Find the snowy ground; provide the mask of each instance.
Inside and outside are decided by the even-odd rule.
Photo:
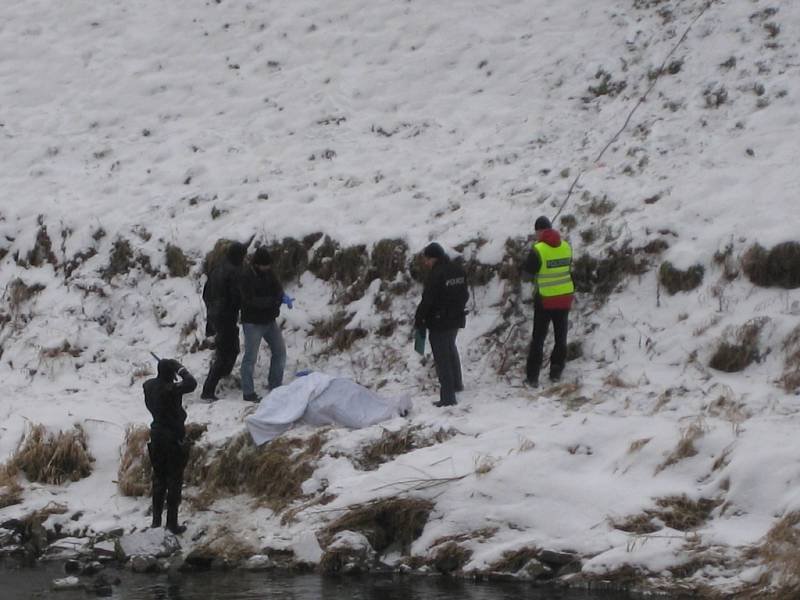
[[[338,452],[380,436],[382,428],[334,432],[308,488],[326,479],[336,508],[405,490],[396,483],[409,478],[467,477],[421,494],[435,500],[437,509],[411,551],[423,556],[438,537],[497,527],[488,542],[466,542],[474,552],[466,570],[483,568],[509,549],[532,546],[581,552],[587,572],[606,572],[631,564],[660,577],[704,551],[726,558],[695,573],[694,579],[728,590],[758,579],[762,567],[740,561],[743,550],[759,543],[774,524],[800,507],[797,397],[780,387],[793,331],[800,325],[800,291],[755,287],[737,268],[740,255],[756,241],[766,247],[797,239],[799,51],[800,4],[795,2],[663,0],[520,0],[429,3],[351,0],[336,2],[156,2],[7,0],[0,30],[0,184],[0,283],[5,291],[0,312],[0,371],[5,388],[0,404],[0,461],[10,458],[28,425],[41,423],[54,430],[84,425],[97,463],[90,478],[60,487],[26,484],[24,503],[0,510],[2,520],[57,501],[84,512],[78,524],[96,530],[145,525],[148,500],[121,497],[114,483],[125,426],[148,421],[140,386],[152,364],[148,351],[179,357],[200,380],[205,375],[209,352],[188,352],[200,334],[186,325],[202,322],[201,259],[219,237],[268,241],[323,232],[344,246],[401,237],[414,253],[431,239],[451,248],[474,239],[486,240],[473,257],[485,264],[500,262],[506,239],[528,235],[538,214],[555,215],[578,177],[561,215],[575,217],[559,224],[579,256],[629,247],[640,258],[646,245],[662,239],[669,247],[649,263],[705,267],[702,285],[671,296],[657,286],[657,268],[626,279],[604,304],[585,294],[573,313],[571,337],[582,342],[583,357],[567,365],[569,386],[532,394],[520,389],[521,371],[498,377],[495,359],[502,349],[488,334],[502,323],[507,282],[496,278],[476,291],[474,311],[459,339],[468,387],[456,409],[436,410],[430,365],[421,365],[408,337],[418,286],[390,305],[399,328],[389,339],[373,334],[382,317],[373,303],[377,283],[349,310],[370,334],[342,356],[314,357],[325,343],[310,336],[311,323],[333,313],[334,288],[307,273],[288,287],[297,307],[283,314],[290,373],[306,368],[350,376],[387,394],[410,394],[415,402],[411,422],[458,430],[450,441],[401,456],[376,471],[359,471]],[[309,508],[295,525],[283,527],[269,510],[241,511],[245,499],[234,499],[191,517],[192,527],[227,526],[263,546],[283,544],[318,560],[312,535],[330,515]],[[611,524],[656,506],[656,499],[682,494],[719,501],[708,521],[688,532],[665,528],[649,536],[631,536]],[[163,275],[166,244],[179,245],[195,262],[188,277],[155,277],[140,268],[103,280],[113,244],[123,237]],[[222,441],[241,430],[249,407],[231,385],[217,404],[187,398],[189,421],[208,423],[207,441]],[[720,341],[753,318],[766,318],[759,337],[760,360],[739,373],[726,374],[706,366]],[[9,283],[16,278],[45,289],[19,305],[12,301]],[[698,453],[665,467],[671,453],[687,434]],[[44,229],[52,242],[51,257],[33,251]],[[727,252],[731,278],[713,257]],[[52,351],[67,341],[79,356]],[[63,264],[84,253],[70,274]],[[648,96],[616,137],[645,91]]]

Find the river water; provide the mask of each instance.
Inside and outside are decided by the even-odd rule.
[[[103,573],[110,578],[118,577],[121,581],[107,598],[130,600],[243,600],[259,599],[280,600],[539,600],[630,600],[631,596],[618,592],[609,592],[536,588],[526,583],[474,583],[440,577],[374,576],[343,578],[322,577],[314,574],[294,575],[282,573],[253,573],[240,571],[161,575],[138,575],[125,570],[108,570]],[[20,568],[0,564],[0,600],[56,599],[61,600],[84,600],[98,597],[93,591],[86,589],[56,591],[52,589],[52,580],[65,577],[63,565],[56,563],[46,563],[33,568]],[[90,585],[93,578],[80,578]]]

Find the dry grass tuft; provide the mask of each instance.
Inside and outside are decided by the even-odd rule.
[[[726,372],[740,372],[752,363],[760,359],[760,355],[758,343],[760,334],[764,326],[769,322],[769,318],[763,317],[749,320],[733,332],[734,342],[723,341],[719,344],[709,363],[709,367]]]
[[[497,573],[515,573],[527,565],[530,561],[539,557],[541,551],[539,548],[526,546],[515,550],[504,551],[500,558],[489,566],[489,571]]]
[[[604,385],[611,387],[622,389],[626,389],[634,387],[634,385],[623,380],[618,373],[609,373],[603,381]]]
[[[223,527],[213,537],[210,541],[197,548],[195,552],[204,555],[217,557],[229,562],[234,563],[244,560],[258,553],[258,549],[245,541],[233,535],[230,531]]]
[[[655,472],[656,475],[665,469],[685,459],[696,455],[697,451],[694,442],[705,434],[705,426],[703,420],[698,418],[693,421],[686,429],[681,432],[681,437],[676,447],[670,454],[663,463],[657,466]]]
[[[773,581],[776,588],[774,598],[796,598],[800,593],[800,530],[798,526],[800,522],[800,511],[795,511],[787,514],[773,525],[765,537],[761,545],[755,549],[755,554],[769,569],[773,576]]]
[[[645,535],[653,533],[662,528],[658,525],[652,522],[652,514],[647,511],[640,514],[630,515],[620,520],[610,518],[608,523],[615,529],[636,535]]]
[[[149,495],[151,491],[152,469],[147,450],[147,444],[149,440],[149,427],[142,425],[129,425],[126,429],[123,445],[120,451],[121,455],[117,478],[117,485],[120,492],[123,496],[139,497]]]
[[[0,509],[16,504],[19,504],[22,500],[23,487],[19,484],[17,477],[17,471],[12,465],[0,465]]]
[[[9,308],[12,315],[19,314],[21,306],[40,292],[45,289],[45,285],[37,283],[29,285],[24,282],[21,278],[14,278],[8,285],[6,289],[6,295]]]
[[[448,542],[436,548],[430,562],[439,573],[447,574],[460,571],[472,556],[473,551],[463,547],[454,542]]]
[[[189,274],[191,267],[194,263],[184,252],[179,246],[171,244],[167,244],[165,251],[165,261],[170,277],[184,277]]]
[[[652,440],[652,438],[643,438],[633,441],[630,445],[628,451],[629,454],[632,454],[640,450]]]
[[[33,425],[11,460],[13,467],[22,471],[30,481],[59,485],[67,480],[76,481],[90,475],[94,459],[89,452],[85,432],[79,424],[75,424],[72,431],[47,434],[45,427],[41,425]]]
[[[697,264],[684,271],[676,268],[669,261],[665,261],[660,267],[658,276],[659,282],[667,291],[671,295],[684,291],[690,291],[698,287],[702,282],[704,274],[704,266]]]
[[[477,477],[481,477],[491,472],[498,462],[498,459],[488,455],[480,455],[475,458],[475,467],[474,471]]]
[[[355,461],[358,466],[365,470],[376,470],[380,465],[390,461],[395,457],[418,449],[427,447],[447,441],[458,433],[452,429],[424,430],[421,425],[405,426],[397,431],[391,431],[384,429],[380,438],[365,445],[361,448],[360,454]]]
[[[776,245],[769,251],[757,244],[750,247],[742,257],[742,269],[754,285],[766,287],[781,287],[787,289],[794,289],[800,287],[800,243],[794,242],[787,242]]]
[[[315,336],[328,341],[328,345],[322,352],[322,354],[335,352],[340,353],[349,350],[356,341],[367,336],[368,332],[362,328],[346,328],[353,315],[344,311],[338,311],[331,318],[312,322],[311,335]]]
[[[684,494],[665,497],[657,499],[656,504],[663,510],[653,511],[653,515],[658,517],[666,526],[679,531],[688,531],[698,528],[706,522],[715,508],[721,504],[721,500],[701,498],[697,500],[692,500]]]
[[[280,436],[260,447],[256,447],[247,431],[231,439],[216,452],[203,468],[203,479],[197,483],[210,501],[221,493],[235,494],[248,493],[255,497],[258,503],[278,512],[303,496],[301,484],[311,476],[325,440],[325,430],[317,432],[307,439]]]
[[[347,530],[358,531],[365,535],[376,552],[380,553],[392,546],[398,546],[403,554],[408,554],[412,542],[419,537],[434,506],[432,502],[423,499],[391,497],[351,506],[347,512],[328,526],[325,531],[326,545],[337,532]]]
[[[780,382],[784,390],[790,393],[797,391],[800,387],[800,326],[796,326],[784,340],[782,344],[782,349],[785,353],[784,372],[780,380]]]

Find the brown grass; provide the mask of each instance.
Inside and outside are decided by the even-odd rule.
[[[688,531],[698,528],[706,522],[715,508],[721,504],[721,500],[701,498],[697,500],[692,500],[684,494],[665,497],[657,499],[656,503],[662,510],[651,513],[663,521],[667,527],[681,531]]]
[[[773,525],[765,537],[761,545],[755,549],[755,555],[766,565],[773,576],[773,581],[776,587],[774,598],[797,598],[800,593],[800,530],[798,526],[800,522],[800,511],[795,511],[787,514]]]
[[[753,362],[760,359],[758,340],[762,329],[770,320],[763,317],[749,320],[733,332],[734,342],[724,340],[720,342],[714,354],[710,359],[709,367],[726,372],[740,372]]]
[[[380,465],[390,461],[395,457],[418,449],[428,447],[448,440],[455,436],[457,432],[452,429],[424,430],[421,425],[405,426],[397,431],[391,431],[384,429],[380,438],[366,444],[361,448],[360,453],[355,462],[361,468],[365,470],[376,470]]]
[[[630,455],[640,450],[652,440],[652,438],[641,438],[632,442],[629,447],[628,452]]]
[[[221,558],[227,561],[235,563],[246,559],[258,553],[257,549],[249,543],[234,536],[230,531],[223,527],[217,531],[211,540],[200,546],[193,551],[203,555],[208,555]]]
[[[11,459],[12,465],[24,473],[30,481],[59,485],[68,480],[76,481],[90,475],[94,459],[89,452],[85,432],[79,424],[75,424],[72,431],[47,434],[44,425],[33,425]]]
[[[19,504],[22,500],[23,487],[18,483],[17,471],[12,465],[0,465],[0,509],[16,504]]]
[[[126,429],[123,445],[120,450],[121,455],[117,478],[117,485],[120,492],[123,496],[139,497],[149,495],[151,490],[152,469],[147,450],[147,444],[149,440],[149,427],[142,425],[129,425]]]
[[[676,464],[685,459],[697,455],[697,450],[693,442],[703,436],[705,431],[704,423],[700,419],[696,419],[685,429],[681,433],[681,437],[675,449],[669,454],[664,462],[656,467],[655,473],[656,475],[666,468]]]
[[[800,243],[794,242],[787,242],[776,245],[769,251],[757,244],[750,247],[742,257],[742,269],[754,285],[766,287],[781,287],[787,289],[794,289],[800,287]]]
[[[465,564],[469,561],[473,554],[472,550],[463,547],[454,542],[449,542],[439,547],[435,550],[430,562],[439,573],[448,574],[461,570]]]
[[[670,262],[666,261],[660,266],[658,277],[660,283],[667,291],[671,295],[684,291],[690,291],[698,287],[702,282],[704,274],[704,267],[698,264],[692,266],[686,270],[682,270],[675,268]]]
[[[167,244],[165,251],[165,260],[168,272],[171,277],[186,277],[189,273],[194,261],[190,260],[179,246],[171,244]]]
[[[390,497],[348,507],[348,511],[329,525],[325,531],[326,545],[336,532],[347,530],[358,531],[365,535],[376,552],[380,553],[392,546],[397,545],[403,554],[408,554],[411,544],[421,533],[434,506],[428,499]]]
[[[516,573],[532,560],[537,559],[541,551],[539,548],[526,546],[516,550],[504,551],[500,558],[489,566],[489,571],[499,573]]]
[[[18,314],[23,304],[45,289],[45,285],[37,283],[29,285],[24,282],[21,278],[14,278],[8,285],[6,291],[7,301],[12,315]]]
[[[258,503],[278,512],[303,496],[301,484],[311,476],[325,440],[325,430],[317,432],[307,439],[279,436],[263,446],[256,447],[247,431],[231,439],[214,454],[203,468],[204,478],[198,484],[204,493],[210,495],[212,500],[221,493],[235,494],[248,493],[255,497]]]

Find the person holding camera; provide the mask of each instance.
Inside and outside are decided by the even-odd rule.
[[[180,362],[174,359],[160,359],[157,365],[157,376],[146,381],[143,385],[145,404],[153,418],[150,428],[149,456],[152,464],[152,528],[162,526],[162,516],[165,499],[167,506],[166,529],[175,534],[181,534],[187,527],[178,524],[178,511],[182,495],[183,473],[188,457],[188,450],[185,440],[185,422],[187,414],[182,405],[182,396],[195,390],[197,381]]]

